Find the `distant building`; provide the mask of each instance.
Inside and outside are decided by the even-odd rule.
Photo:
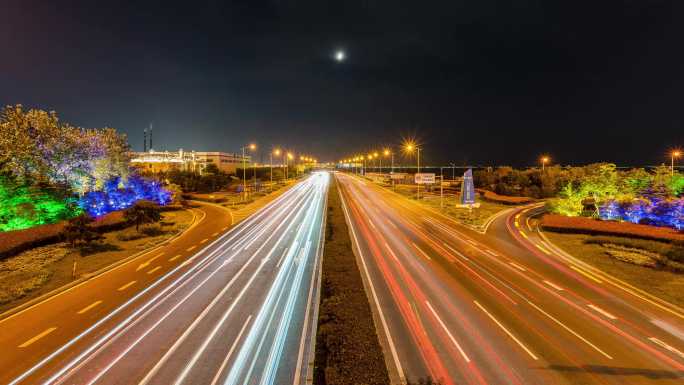
[[[151,150],[144,152],[137,152],[133,153],[131,162],[133,166],[144,172],[154,173],[165,172],[173,170],[190,171],[202,174],[209,164],[214,164],[221,171],[230,174],[235,174],[237,169],[242,167],[243,161],[247,166],[251,166],[251,156],[245,156],[244,160],[241,154],[218,152],[202,152],[192,151],[188,152],[181,149],[176,152],[162,151]]]

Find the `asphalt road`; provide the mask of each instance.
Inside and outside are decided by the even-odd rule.
[[[393,383],[413,382],[428,376],[444,384],[678,384],[684,383],[684,320],[681,310],[639,292],[552,249],[526,220],[529,212],[511,211],[495,219],[484,234],[463,227],[435,212],[370,183],[348,175],[337,173],[338,180],[352,234]]]
[[[174,244],[185,251],[176,254],[166,251],[161,255],[152,255],[144,262],[127,265],[0,323],[0,342],[10,354],[0,354],[0,383],[21,384],[218,384],[301,384],[307,375],[317,292],[328,174],[320,173],[305,179],[244,221],[222,234],[207,231],[200,242],[180,239]],[[213,235],[218,237],[211,243],[207,239]]]

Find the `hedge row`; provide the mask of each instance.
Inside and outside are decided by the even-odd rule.
[[[359,269],[356,263],[349,234],[337,189],[337,183],[333,181],[328,196],[328,206],[325,249],[322,264],[322,285],[316,342],[314,385],[373,385],[390,384],[382,350],[377,336],[372,314]]]
[[[552,214],[547,214],[542,218],[541,225],[543,229],[556,232],[575,233],[582,233],[594,235],[610,235],[644,239],[667,241],[684,241],[684,233],[667,227],[659,227],[636,224],[628,222],[605,221],[586,217],[570,217]]]
[[[53,224],[48,224],[20,230],[4,232],[0,232],[0,259],[8,257],[19,253],[28,249],[60,241],[63,230],[67,222],[64,221]],[[123,217],[123,213],[119,211],[110,213],[99,218],[93,223],[93,227],[99,232],[104,232],[116,230],[126,226],[126,222]]]
[[[488,190],[477,189],[483,199],[491,202],[496,203],[508,205],[516,205],[529,203],[534,202],[534,198],[526,197],[508,196],[500,195]]]

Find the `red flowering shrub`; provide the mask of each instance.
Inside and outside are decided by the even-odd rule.
[[[508,205],[514,205],[530,203],[535,199],[528,197],[506,196],[497,194],[494,192],[487,190],[482,190],[478,189],[478,191],[482,197],[484,199],[491,202],[496,203]]]
[[[570,217],[552,214],[547,214],[542,218],[541,225],[544,229],[557,232],[576,233],[582,233],[594,235],[610,235],[646,239],[672,241],[684,241],[684,233],[670,228],[636,224],[628,222],[606,221],[583,217]]]
[[[21,252],[31,248],[57,242],[61,239],[61,235],[67,222],[63,221],[53,224],[49,224],[37,226],[27,229],[4,232],[0,232],[0,258],[4,258]],[[122,212],[119,211],[110,213],[99,218],[93,222],[93,227],[99,232],[107,232],[125,227],[127,224],[123,217]]]

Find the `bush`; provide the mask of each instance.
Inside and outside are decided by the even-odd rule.
[[[670,243],[658,241],[639,239],[616,237],[600,236],[596,236],[585,239],[583,243],[590,244],[597,244],[601,245],[610,244],[635,249],[639,249],[658,254],[676,262],[684,262],[684,241],[677,242],[677,241]]]
[[[66,225],[66,221],[62,221],[54,224],[48,224],[34,227],[27,229],[4,232],[0,232],[0,258],[5,258],[29,249],[48,244],[57,242],[62,239],[62,234]],[[98,232],[102,233],[122,228],[127,224],[121,212],[113,212],[97,219],[92,223],[92,227]]]
[[[635,224],[627,222],[604,221],[585,217],[568,217],[560,215],[548,214],[542,217],[541,226],[546,230],[569,233],[582,233],[594,235],[611,235],[645,239],[668,241],[684,241],[684,233],[675,230],[670,228]]]
[[[133,223],[136,227],[136,231],[139,231],[140,225],[159,222],[161,219],[161,214],[159,206],[155,202],[142,200],[137,202],[131,207],[124,211],[124,217],[129,223]]]

